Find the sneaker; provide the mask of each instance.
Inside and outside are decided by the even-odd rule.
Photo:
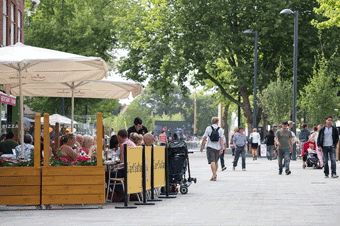
[[[291,173],[291,171],[286,171],[286,175],[290,175]]]
[[[226,167],[223,167],[222,170],[223,171],[227,169]]]
[[[332,175],[331,177],[334,178],[338,178],[340,176],[336,175]]]
[[[233,171],[235,171],[235,167],[233,167]]]
[[[282,170],[279,170],[279,175],[282,175]]]
[[[325,175],[325,178],[329,178],[329,176],[327,175]]]
[[[305,163],[304,165],[303,163],[302,168],[305,169],[306,167]]]
[[[242,171],[246,171],[246,169],[242,169]]]

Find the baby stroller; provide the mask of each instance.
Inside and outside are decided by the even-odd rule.
[[[177,186],[179,185],[180,187],[180,191],[182,194],[186,194],[188,192],[188,188],[191,184],[192,182],[196,183],[197,179],[191,177],[190,170],[187,145],[186,145],[185,141],[174,141],[176,142],[171,142],[168,147],[168,151],[169,173],[169,182],[174,186],[171,186],[171,192],[178,192]],[[186,171],[188,171],[188,179],[186,179]]]
[[[314,167],[312,168],[316,169],[318,168],[319,160],[317,155],[315,151],[315,144],[311,142],[306,142],[303,147],[302,156],[306,159],[306,163],[307,167]],[[306,149],[308,149],[310,144],[312,144],[314,145],[313,152],[310,152]]]

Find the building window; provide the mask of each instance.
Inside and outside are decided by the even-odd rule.
[[[18,39],[17,37],[18,42],[21,42],[22,30],[22,14],[19,10],[18,13],[18,19],[17,17],[18,25]]]
[[[14,4],[11,4],[11,26],[10,37],[10,41],[11,45],[14,45],[15,31],[15,8]]]
[[[6,30],[7,26],[7,0],[3,0],[3,19],[2,17],[3,21],[3,44],[1,45],[6,46],[6,39],[7,31],[6,33],[7,29]]]

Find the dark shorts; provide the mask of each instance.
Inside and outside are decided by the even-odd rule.
[[[212,164],[210,163],[213,162],[217,163],[219,159],[219,150],[214,149],[209,147],[207,147],[207,154],[208,164]]]
[[[257,149],[258,147],[258,143],[253,143],[251,144],[252,148],[253,149]]]

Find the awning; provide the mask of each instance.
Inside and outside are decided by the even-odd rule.
[[[11,95],[9,97],[6,93],[0,92],[0,102],[6,104],[14,106],[16,106],[16,97]]]

